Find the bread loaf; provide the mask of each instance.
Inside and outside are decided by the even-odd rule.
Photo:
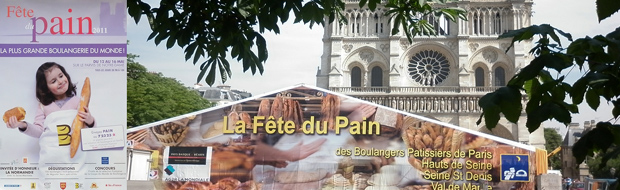
[[[225,178],[218,180],[216,184],[222,189],[227,190],[233,190],[237,189],[237,187],[241,184],[239,180],[230,177],[226,177],[228,178]]]
[[[206,139],[213,137],[218,136],[223,134],[223,130],[224,126],[223,125],[223,121],[216,121],[218,122],[214,122],[211,127],[210,126],[202,136],[205,140]]]
[[[221,151],[219,152],[214,152],[212,156],[211,168],[215,170],[228,170],[242,166],[248,157],[247,155],[239,153],[227,151]]]
[[[241,120],[240,119],[239,114],[235,111],[231,111],[228,115],[227,128],[230,129],[235,129],[237,121]]]
[[[13,108],[8,110],[4,113],[3,120],[6,124],[7,123],[9,119],[13,116],[15,116],[17,120],[18,121],[22,121],[25,117],[26,112],[25,112],[24,108],[20,107],[15,107]]]
[[[398,115],[400,115],[399,113],[383,108],[377,108],[375,115],[374,120],[382,125],[392,127],[396,127],[398,122]]]
[[[70,147],[70,155],[72,159],[75,155],[81,141],[81,130],[84,126],[84,122],[80,121],[80,117],[81,116],[77,115],[72,124],[72,128],[73,132]],[[84,112],[86,107],[89,105],[89,102],[91,94],[90,81],[88,77],[86,77],[80,96],[80,103],[78,107],[78,112]]]
[[[291,99],[284,99],[283,102],[283,111],[282,116],[284,121],[287,121],[292,120],[292,101]],[[276,117],[275,119],[277,119]]]
[[[252,127],[253,125],[251,116],[248,113],[244,112],[240,112],[239,116],[242,121],[244,121],[245,125],[247,129],[251,129],[254,127]]]
[[[247,181],[238,185],[238,187],[234,190],[260,190],[260,189],[253,180],[249,180],[251,181]]]
[[[304,122],[304,118],[303,111],[299,102],[300,101],[294,101],[295,105],[294,103],[295,110],[294,108],[295,120],[296,121],[294,121],[299,131],[299,127],[301,127],[303,122]]]
[[[281,117],[283,116],[283,111],[284,101],[282,97],[280,96],[276,96],[273,103],[271,107],[270,116],[273,116],[276,120]]]
[[[340,108],[340,100],[339,96],[329,94],[323,98],[321,108],[321,114],[322,116],[321,121],[327,121],[328,123],[328,129],[333,130],[335,127],[335,116],[339,116]]]
[[[266,99],[262,99],[264,100],[261,100],[258,110],[257,116],[264,116],[268,117],[270,113],[271,105],[270,100]]]

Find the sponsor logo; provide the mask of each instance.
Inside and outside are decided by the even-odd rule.
[[[4,187],[19,187],[22,185],[16,184],[5,184]]]
[[[59,125],[57,126],[58,138],[59,146],[65,146],[70,145],[71,141],[71,127],[68,125]]]
[[[149,178],[152,179],[158,179],[158,170],[151,170],[149,173]]]
[[[109,164],[109,157],[101,157],[101,164]]]
[[[134,144],[134,140],[127,140],[126,142],[126,146],[129,148],[133,148]]]
[[[60,182],[60,188],[63,190],[67,187],[66,184],[67,186],[66,182]]]
[[[46,189],[50,189],[51,187],[51,182],[46,182],[45,181],[44,186]]]
[[[28,163],[28,158],[26,157],[25,156],[22,160],[22,161],[24,164]]]
[[[98,189],[98,188],[97,184],[93,182],[90,187],[92,189]]]
[[[32,188],[30,189],[36,189],[36,183],[31,183],[30,187]]]
[[[529,175],[529,155],[525,154],[500,154],[500,163],[501,161],[500,169],[501,181],[525,182],[530,182]]]
[[[165,171],[167,175],[171,175],[173,174],[175,170],[172,165],[168,165],[164,171]]]
[[[75,183],[75,189],[81,189],[83,187],[82,183]]]

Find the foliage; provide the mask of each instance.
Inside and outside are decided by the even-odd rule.
[[[535,47],[529,52],[536,57],[508,82],[507,86],[499,89],[482,97],[478,104],[484,109],[478,124],[480,124],[483,116],[487,127],[494,128],[501,114],[504,114],[508,121],[514,122],[518,121],[517,113],[521,113],[522,109],[521,103],[522,91],[526,93],[528,98],[525,110],[527,117],[526,126],[530,132],[536,131],[543,121],[554,119],[566,125],[570,124],[572,119],[571,114],[579,113],[577,105],[581,104],[585,98],[587,105],[595,111],[600,104],[600,99],[602,98],[613,105],[612,116],[617,119],[620,114],[620,52],[620,27],[605,35],[588,36],[574,40],[570,34],[546,24],[542,24],[503,33],[499,38],[512,38],[512,43],[530,39],[535,36],[539,37]],[[615,148],[610,152],[606,151],[613,145],[620,145],[620,125],[615,125],[608,122],[599,122],[594,129],[587,133],[577,141],[573,147],[573,154],[579,163],[583,162],[587,156],[593,156],[598,152],[603,155],[601,163],[604,164],[611,158],[617,157],[620,152],[620,148]],[[597,0],[599,20],[603,20],[619,10],[620,6],[610,6],[611,1],[605,0]],[[577,81],[572,84],[566,83],[564,74],[552,75],[550,71],[559,73],[568,69],[572,71],[576,69],[584,73]],[[571,42],[565,49],[560,42],[560,37],[565,38]],[[603,10],[600,5],[609,5]],[[613,11],[608,11],[609,7],[615,7]],[[570,101],[566,101],[567,95],[570,97]]]
[[[526,105],[525,111],[527,115],[526,125],[531,132],[539,128],[540,124],[546,120],[554,119],[567,125],[571,122],[571,114],[579,113],[577,105],[583,103],[584,95],[588,105],[593,109],[597,109],[600,103],[598,98],[603,98],[614,105],[612,115],[617,118],[620,114],[620,78],[618,74],[620,70],[620,27],[605,36],[600,35],[582,38],[573,41],[571,35],[549,25],[533,26],[509,32],[500,36],[500,38],[513,37],[513,42],[529,39],[536,35],[540,37],[535,47],[529,52],[536,56],[530,64],[525,67],[509,81],[507,86],[499,89],[482,97],[478,104],[483,108],[483,115],[487,126],[492,127],[496,125],[500,113],[504,114],[509,121],[516,122],[522,110],[520,100],[522,96],[521,90],[525,90],[529,99]],[[595,129],[584,136],[575,144],[573,152],[580,164],[587,155],[592,155],[596,151],[604,151],[613,143],[620,143],[620,125],[613,125],[609,123],[599,123]],[[585,74],[573,84],[566,83],[564,75],[552,76],[549,70],[553,69],[559,73],[563,70],[569,68],[582,70]],[[562,48],[558,34],[573,42],[566,49]],[[570,96],[571,102],[565,102],[566,95]]]
[[[173,78],[164,77],[161,73],[156,73],[148,72],[144,66],[134,60],[139,56],[132,54],[127,54],[127,65],[127,127],[133,127],[192,112],[213,106],[210,102],[203,98],[195,91],[189,89]]]
[[[549,153],[561,146],[562,142],[562,136],[558,134],[556,130],[548,128],[544,128],[544,137],[546,141],[545,148],[547,151]],[[553,169],[560,169],[562,164],[561,161],[560,154],[556,154],[548,158],[548,166],[552,168]]]
[[[588,157],[587,162],[588,167],[590,171],[594,178],[616,178],[618,172],[617,172],[620,168],[620,158],[616,157],[617,158],[609,159],[605,164],[601,164],[604,156],[600,154],[598,154],[593,157]],[[616,171],[615,173],[612,177],[611,168],[614,168]],[[607,151],[610,151],[614,148],[611,149]]]
[[[234,59],[241,62],[243,66],[243,71],[251,70],[252,74],[264,72],[263,65],[268,58],[267,45],[266,41],[261,34],[267,30],[278,34],[280,30],[278,25],[289,21],[289,17],[293,16],[294,23],[302,22],[311,28],[315,25],[322,25],[338,20],[342,25],[347,22],[343,14],[345,6],[344,0],[288,0],[276,1],[254,0],[216,0],[206,1],[184,0],[161,0],[158,7],[153,7],[142,0],[127,0],[128,14],[138,23],[144,14],[147,18],[152,30],[148,40],[153,40],[156,45],[165,42],[166,48],[178,46],[184,49],[186,61],[192,59],[192,64],[197,64],[202,57],[207,59],[200,64],[200,71],[197,79],[197,83],[204,78],[207,84],[212,85],[215,81],[216,73],[220,74],[223,83],[233,75],[226,57],[230,55]],[[425,0],[387,0],[385,7],[391,8],[385,14],[395,23],[391,33],[396,35],[402,27],[410,42],[413,36],[420,34],[435,35],[432,24],[419,16],[432,14],[437,16],[442,15],[455,22],[457,18],[466,19],[465,10],[454,7],[447,7],[433,8],[430,4],[443,4],[451,0],[433,0],[429,2]],[[383,0],[360,0],[359,7],[367,6],[373,11]]]

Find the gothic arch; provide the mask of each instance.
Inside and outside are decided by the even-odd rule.
[[[480,62],[487,64],[487,68],[492,68],[497,63],[501,63],[506,66],[504,68],[508,74],[513,71],[514,65],[513,59],[512,59],[503,51],[493,46],[486,46],[479,49],[471,55],[468,63],[470,63],[468,68],[473,71],[474,67],[474,63],[476,64]]]
[[[415,86],[421,86],[425,85],[418,82],[413,79],[409,72],[409,63],[410,59],[418,53],[424,51],[434,51],[439,53],[443,55],[448,62],[449,66],[449,71],[446,78],[441,81],[437,86],[454,86],[458,84],[458,61],[457,57],[454,52],[450,51],[450,48],[442,44],[435,42],[420,42],[413,45],[406,49],[400,58],[400,65],[403,71],[402,75],[407,75],[408,81]]]
[[[347,84],[348,82],[348,86],[353,87],[355,84],[355,87],[364,87],[366,82],[365,72],[367,74],[367,70],[364,66],[364,65],[358,62],[349,63],[345,71],[345,80]],[[353,78],[355,74],[359,74],[359,82],[359,86],[356,85],[358,79]],[[353,73],[354,69],[355,68],[359,68],[359,73]]]
[[[513,73],[511,72],[509,72],[508,65],[502,62],[498,62],[494,64],[491,71],[492,77],[492,86],[505,86],[510,78],[512,77]],[[500,68],[503,70],[503,73],[498,73],[498,72]],[[497,80],[503,80],[503,84],[500,84],[502,83]]]
[[[381,62],[376,61],[368,65],[368,73],[367,71],[369,86],[389,86],[389,68],[386,64]],[[380,81],[380,84],[376,84],[377,81]],[[377,77],[376,72],[380,72]],[[379,69],[380,71],[377,70]]]
[[[479,85],[477,81],[480,81],[478,72],[481,68],[483,72],[482,75],[482,82],[483,82],[482,86],[488,86],[490,80],[489,78],[489,74],[490,72],[488,66],[487,68],[487,64],[480,62],[476,62],[478,63],[473,64],[472,69],[471,71],[474,73],[473,82],[472,84],[475,84],[472,86],[479,86]]]
[[[480,132],[493,135],[499,137],[514,141],[518,141],[517,140],[514,136],[507,128],[500,124],[497,124],[496,126],[492,131],[490,130],[485,126],[480,127],[478,130]]]
[[[363,65],[365,69],[364,68],[365,71],[369,70],[369,64],[377,62],[382,63],[386,66],[389,62],[389,59],[382,53],[378,50],[369,46],[364,46],[351,51],[345,58],[342,67],[343,70],[348,70],[350,64],[357,62]]]

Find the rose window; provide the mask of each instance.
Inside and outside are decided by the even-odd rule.
[[[449,62],[444,55],[436,51],[430,50],[425,50],[419,52],[411,57],[408,64],[408,70],[410,75],[413,80],[423,85],[430,86],[434,86],[439,84],[443,82],[447,78],[450,71],[450,67]]]

